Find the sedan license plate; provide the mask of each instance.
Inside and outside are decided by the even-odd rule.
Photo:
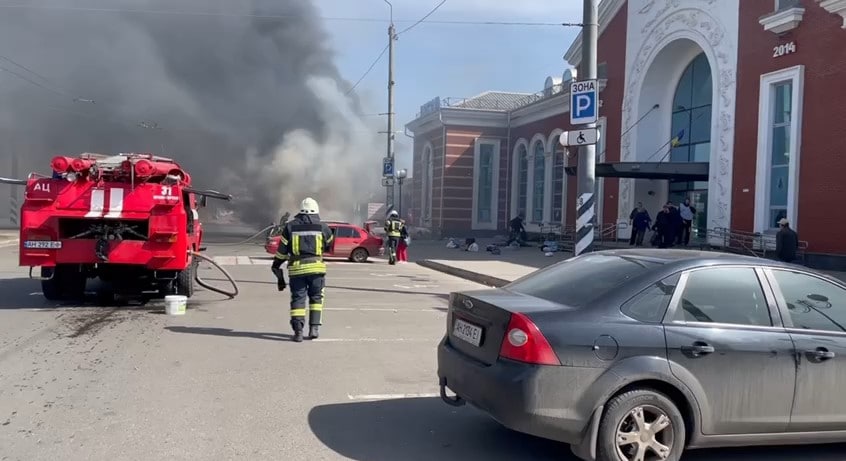
[[[453,334],[454,336],[478,347],[480,345],[483,329],[479,327],[459,319],[456,319],[453,329]]]
[[[24,247],[28,249],[62,249],[62,241],[24,241]]]

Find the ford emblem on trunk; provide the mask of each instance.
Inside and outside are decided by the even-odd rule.
[[[473,309],[474,305],[473,304],[470,300],[464,300],[463,303],[464,307],[469,310]]]

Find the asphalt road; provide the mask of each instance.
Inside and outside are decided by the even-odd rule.
[[[242,293],[235,301],[204,291],[192,300],[186,317],[165,316],[159,304],[112,306],[56,306],[42,300],[38,283],[27,279],[27,271],[16,266],[16,250],[0,246],[0,460],[268,459],[289,459],[383,461],[430,460],[572,460],[567,446],[510,432],[472,408],[451,408],[437,398],[435,346],[444,331],[446,298],[450,291],[478,287],[474,284],[410,264],[392,267],[379,260],[370,264],[331,263],[328,281],[325,322],[320,340],[297,344],[289,341],[287,293],[278,293],[266,262],[257,257],[226,268],[238,281]],[[683,460],[846,460],[846,446],[834,446],[693,452]],[[261,248],[253,245],[211,245],[209,253],[215,256],[261,256]],[[222,278],[205,266],[202,276],[219,284]]]

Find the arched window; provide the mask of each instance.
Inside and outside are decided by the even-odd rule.
[[[552,145],[554,152],[553,168],[552,217],[551,222],[557,224],[563,224],[564,192],[564,177],[565,159],[564,148],[560,143],[560,136],[556,136]]]
[[[713,85],[711,68],[705,53],[701,53],[688,65],[679,81],[673,100],[672,133],[674,140],[670,162],[709,162],[711,149],[711,132]],[[669,185],[669,200],[677,204],[688,199],[697,211],[693,224],[693,233],[698,236],[707,226],[708,182],[671,181]]]
[[[533,161],[533,188],[532,211],[531,221],[537,223],[542,223],[544,216],[545,170],[546,163],[544,142],[539,141],[534,144],[533,152],[534,156]]]
[[[424,225],[428,225],[431,219],[432,189],[432,171],[433,167],[432,162],[432,147],[426,146],[423,153],[422,160],[422,188],[421,193],[422,197],[421,206],[421,217]]]
[[[517,200],[517,215],[522,214],[525,218],[527,209],[528,185],[528,151],[525,144],[521,144],[518,148],[517,157],[517,190],[516,194]]]
[[[710,157],[712,98],[713,93],[711,68],[705,54],[701,53],[687,67],[680,80],[674,97],[672,123],[672,136],[677,136],[681,134],[679,141],[672,150],[671,161],[676,162],[708,162]]]

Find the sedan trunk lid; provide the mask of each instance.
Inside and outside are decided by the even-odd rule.
[[[450,345],[462,353],[486,365],[494,364],[499,356],[500,351],[512,313],[518,312],[530,315],[537,312],[566,309],[566,307],[546,300],[501,289],[451,293],[447,324],[447,333]]]

